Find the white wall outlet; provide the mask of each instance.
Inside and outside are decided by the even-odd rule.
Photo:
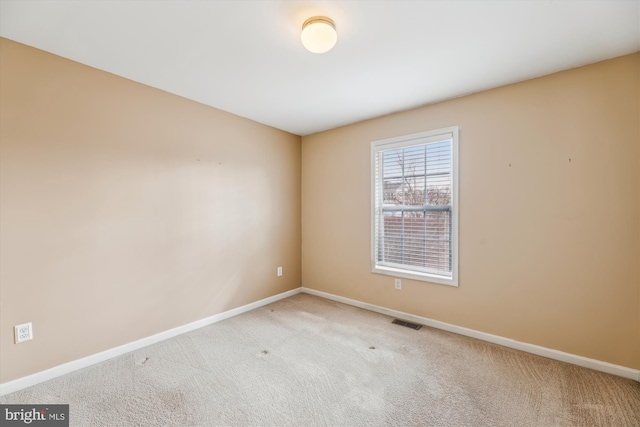
[[[33,338],[32,327],[32,322],[14,326],[15,340],[15,344],[34,339]]]
[[[283,275],[282,268],[281,266],[277,268],[277,276],[279,277]]]
[[[396,290],[401,290],[402,288],[402,284],[401,279],[396,278],[395,280],[394,278],[394,285]]]

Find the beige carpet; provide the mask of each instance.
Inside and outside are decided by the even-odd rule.
[[[640,426],[640,383],[426,327],[418,331],[392,324],[389,317],[304,294],[300,294],[256,310],[3,397],[1,403],[70,403],[71,425],[86,426],[263,426]]]

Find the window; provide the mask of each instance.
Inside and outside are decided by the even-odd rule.
[[[372,192],[372,237],[371,246],[372,272],[454,286],[458,286],[457,219],[457,184],[458,126],[373,142],[371,148]]]

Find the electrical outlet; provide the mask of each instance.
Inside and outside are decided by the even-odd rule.
[[[401,290],[402,288],[402,284],[401,279],[396,278],[395,280],[394,278],[394,285],[396,290]]]
[[[15,339],[15,343],[21,343],[25,341],[31,340],[33,339],[32,326],[32,322],[14,326]]]
[[[277,276],[279,277],[283,275],[282,268],[281,266],[277,268]]]

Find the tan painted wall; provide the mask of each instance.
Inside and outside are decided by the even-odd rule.
[[[4,382],[89,355],[301,286],[300,182],[301,138],[2,38],[0,42],[0,275],[0,381]],[[33,321],[34,341],[13,345],[13,325]],[[284,266],[284,277],[276,278],[276,266]]]
[[[639,99],[640,54],[636,54],[309,136],[302,138],[303,250],[303,285],[310,288],[558,350],[633,368],[640,368],[640,281],[638,263],[640,254]],[[370,141],[460,124],[460,288],[403,279],[403,291],[393,289],[393,278],[370,273]]]

